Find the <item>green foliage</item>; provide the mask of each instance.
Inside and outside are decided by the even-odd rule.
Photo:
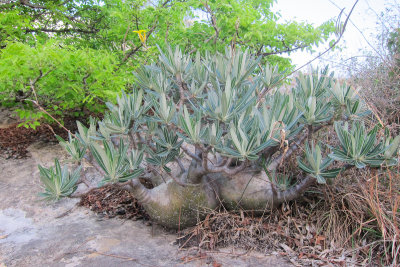
[[[79,139],[74,139],[72,138],[70,132],[69,134],[69,140],[67,141],[63,140],[60,136],[56,136],[56,137],[59,141],[60,145],[66,150],[71,157],[73,162],[78,163],[81,161],[84,156],[86,151],[86,147],[81,145],[81,143],[77,140]]]
[[[293,177],[290,176],[285,174],[274,171],[270,173],[268,172],[267,168],[264,168],[266,172],[271,183],[273,183],[278,188],[283,191],[287,190],[288,189],[294,184],[294,180]]]
[[[96,121],[92,118],[90,118],[90,123],[89,128],[88,128],[81,123],[82,122],[77,121],[77,125],[78,131],[75,135],[81,144],[86,150],[93,142],[93,138],[96,134]]]
[[[387,148],[383,155],[386,160],[391,161],[392,158],[397,156],[400,143],[400,136],[396,136],[395,138],[391,138],[389,130],[386,128],[385,129],[385,147]]]
[[[385,151],[389,149],[390,146],[386,145],[381,141],[377,142],[376,136],[378,131],[378,126],[376,126],[371,130],[367,132],[363,123],[358,121],[355,121],[350,130],[347,122],[343,124],[339,122],[335,122],[335,130],[340,142],[340,147],[333,149],[333,153],[329,156],[333,159],[342,161],[354,165],[358,168],[363,168],[368,165],[369,166],[378,167],[384,165],[394,165],[398,162],[393,158],[387,160],[384,156]],[[397,147],[394,146],[388,155],[392,156],[398,147],[398,140],[392,144],[397,146]]]
[[[173,162],[179,164],[184,173],[190,173],[181,162],[182,152],[193,159],[197,173],[220,172],[231,176],[246,167],[259,166],[264,162],[269,162],[265,168],[269,175],[277,171],[277,167],[308,137],[312,145],[304,144],[305,159],[298,158],[298,168],[321,183],[325,183],[327,178],[334,178],[341,169],[328,169],[334,160],[359,167],[376,167],[394,165],[400,137],[391,138],[387,133],[382,141],[377,136],[378,126],[368,132],[361,121],[367,107],[361,99],[356,98],[347,85],[339,85],[328,69],[314,70],[308,75],[300,74],[296,84],[292,89],[282,90],[273,86],[278,84],[280,73],[268,64],[261,65],[259,59],[245,51],[227,49],[221,54],[192,57],[184,54],[178,49],[167,49],[156,64],[140,68],[134,75],[137,79],[136,87],[127,95],[124,91],[117,99],[116,104],[107,103],[108,110],[103,120],[98,122],[98,130],[93,119],[88,129],[79,123],[77,137],[82,148],[88,148],[105,174],[103,182],[118,183],[128,181],[142,174],[160,175],[164,172],[172,173]],[[332,149],[330,156],[324,158],[319,144],[315,145],[314,133],[325,126],[333,125],[342,146]],[[289,178],[276,173],[270,178],[280,187],[288,187]],[[340,119],[355,121],[351,130]],[[347,115],[349,105],[359,105],[351,115]],[[220,161],[211,163],[211,156]],[[70,139],[69,144],[78,144]],[[204,86],[204,77],[208,80]],[[64,145],[68,150],[70,145]]]
[[[155,147],[147,147],[146,151],[149,155],[146,159],[147,162],[155,166],[159,167],[168,172],[171,172],[171,169],[166,166],[169,163],[175,160],[176,157],[178,157],[183,140],[178,141],[178,135],[174,134],[166,128],[162,128],[158,133],[158,139],[156,136],[153,140],[155,143]]]
[[[40,165],[38,165],[40,173],[40,179],[44,186],[45,192],[39,194],[46,200],[57,200],[63,197],[67,197],[74,193],[77,188],[77,183],[80,176],[81,166],[77,167],[71,174],[68,170],[67,166],[61,167],[58,159],[55,159],[55,166],[50,168],[45,168]]]
[[[336,82],[334,86],[331,87],[330,92],[333,97],[333,104],[338,112],[338,119],[345,118],[353,118],[362,117],[370,114],[370,111],[363,106],[360,102],[359,94],[354,88],[350,86],[345,83]],[[345,107],[345,109],[341,108]]]
[[[111,183],[124,182],[134,178],[140,175],[144,170],[140,168],[137,168],[131,171],[129,170],[130,166],[139,166],[140,162],[139,161],[140,157],[132,157],[130,162],[127,156],[128,147],[124,143],[122,139],[119,144],[118,150],[115,149],[113,145],[103,140],[103,147],[96,143],[90,144],[90,150],[96,161],[105,173],[105,177],[104,177],[102,182],[105,183],[109,182]],[[139,152],[134,151],[131,155],[134,155]]]
[[[62,116],[66,110],[72,110],[77,108],[98,112],[104,110],[103,105],[99,105],[98,99],[104,99],[115,98],[120,90],[132,79],[122,70],[114,70],[117,58],[112,54],[106,51],[89,49],[77,49],[71,46],[65,46],[61,42],[50,42],[34,47],[21,43],[10,43],[1,51],[0,78],[0,99],[5,102],[30,100],[35,102],[37,94],[39,104],[45,107],[50,113]],[[61,50],[58,46],[64,46]]]
[[[398,28],[393,29],[389,34],[389,35],[387,39],[387,47],[389,51],[392,55],[395,55],[399,53],[400,51],[400,30],[399,28]]]
[[[35,130],[37,126],[41,125],[40,124],[39,121],[42,117],[43,118],[44,113],[42,112],[36,112],[23,109],[16,109],[15,111],[18,115],[22,122],[18,124],[18,128],[22,126],[26,128],[31,128]]]
[[[323,160],[322,155],[321,149],[319,145],[314,145],[314,143],[311,143],[311,148],[307,142],[305,148],[305,154],[306,164],[299,158],[297,158],[298,165],[300,169],[301,169],[313,177],[317,179],[318,183],[326,184],[326,178],[334,178],[337,176],[341,169],[335,168],[337,169],[333,169],[327,170],[333,161],[333,159],[328,157]]]
[[[296,103],[298,108],[303,112],[303,120],[309,125],[316,125],[328,121],[332,118],[333,114],[330,102],[325,100],[329,95],[327,88],[331,87],[333,72],[328,77],[328,67],[327,67],[319,73],[318,69],[312,72],[312,74],[306,76],[301,73],[297,79],[297,84],[296,97],[298,100]]]
[[[15,1],[0,5],[0,101],[4,103],[12,103],[27,111],[25,126],[35,127],[40,119],[33,110],[36,106],[31,101],[36,101],[51,114],[61,118],[69,111],[81,116],[86,109],[92,112],[103,112],[105,107],[103,102],[113,101],[120,90],[131,91],[135,77],[130,74],[141,65],[158,57],[158,47],[169,52],[161,56],[162,67],[174,75],[179,75],[193,64],[189,59],[188,52],[223,52],[229,44],[233,49],[248,50],[247,54],[235,54],[245,58],[251,55],[261,56],[262,62],[279,63],[280,69],[291,68],[290,59],[284,57],[286,53],[300,49],[312,50],[312,46],[327,40],[334,30],[332,22],[327,22],[317,27],[304,23],[288,22],[279,24],[277,15],[271,12],[272,0],[222,1],[175,0],[169,1],[154,1],[150,4],[145,0],[107,0],[103,1],[93,0],[61,1],[42,0],[33,2]],[[242,65],[242,69],[233,71],[230,78],[234,87],[236,82],[242,82],[239,76],[245,77],[253,71],[254,65]],[[192,79],[188,85],[192,94],[198,94],[207,83],[209,77],[203,76],[198,83]],[[169,87],[167,78],[154,84],[159,89]],[[273,82],[277,76],[277,69],[272,76],[264,79],[265,84]],[[211,72],[226,80],[225,73]],[[168,43],[176,46],[176,50],[169,51]],[[209,66],[217,72],[222,65]],[[211,73],[203,70],[203,74],[196,72],[199,76]],[[142,79],[142,85],[146,83],[146,79]],[[224,101],[229,101],[227,94]],[[227,62],[218,61],[220,65]]]

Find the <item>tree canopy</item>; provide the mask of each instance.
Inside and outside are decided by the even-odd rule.
[[[0,101],[7,103],[22,103],[25,110],[29,105],[29,100],[36,101],[51,113],[62,115],[64,110],[88,109],[97,112],[105,105],[98,105],[104,100],[114,99],[121,90],[132,89],[134,82],[133,71],[142,64],[150,62],[158,57],[159,51],[157,47],[165,49],[167,44],[178,45],[187,53],[223,52],[226,46],[241,50],[248,49],[252,55],[261,56],[263,60],[284,69],[292,68],[288,53],[298,50],[310,50],[329,38],[334,29],[333,21],[329,21],[317,27],[306,23],[290,22],[278,23],[279,16],[271,11],[274,0],[184,0],[152,0],[11,0],[0,3]]]

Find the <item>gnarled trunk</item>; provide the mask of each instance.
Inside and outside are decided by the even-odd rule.
[[[172,179],[150,190],[145,188],[137,181],[132,189],[134,194],[142,204],[152,219],[158,223],[169,228],[183,228],[194,225],[206,215],[205,211],[216,208],[221,204],[228,210],[250,210],[256,213],[262,213],[267,209],[271,209],[284,202],[298,197],[316,180],[308,176],[297,184],[287,190],[283,191],[276,187],[269,179],[264,171],[254,170],[246,170],[230,177],[219,174],[209,174],[202,177],[199,186],[182,186]]]
[[[178,184],[174,180],[170,180],[152,189],[146,189],[143,185],[138,182],[136,182],[132,188],[132,190],[135,196],[144,207],[146,211],[152,219],[161,225],[171,228],[177,229],[195,225],[200,220],[204,218],[206,210],[215,209],[218,205],[216,187],[207,177],[204,177],[201,183],[196,186],[188,186],[184,187]]]

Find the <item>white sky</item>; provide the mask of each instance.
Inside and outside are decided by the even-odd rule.
[[[356,0],[277,0],[273,7],[273,11],[278,11],[281,15],[281,21],[288,21],[292,20],[301,21],[305,21],[317,26],[331,18],[336,18],[340,12],[340,8],[345,8],[344,13],[348,13]],[[377,16],[393,3],[397,3],[397,0],[359,0],[350,18],[350,19],[363,33],[368,40],[373,42],[371,35],[376,34],[377,23],[379,19]],[[357,29],[349,22],[345,33],[339,44],[345,47],[340,55],[345,58],[362,55],[360,50],[372,50]],[[299,66],[316,56],[320,52],[325,50],[329,45],[326,43],[318,48],[314,54],[303,52],[292,53],[290,56],[295,64]],[[341,21],[344,22],[346,17],[343,13]],[[329,62],[321,62],[324,64],[333,64]]]

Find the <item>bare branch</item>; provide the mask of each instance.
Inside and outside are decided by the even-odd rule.
[[[29,2],[29,0],[19,0],[20,4],[24,5],[25,6],[37,9],[47,9],[47,7],[43,6],[35,5]]]
[[[228,175],[234,175],[240,172],[246,168],[248,162],[246,161],[241,161],[239,165],[232,168],[230,166],[233,160],[233,158],[228,158],[225,163],[225,164],[219,167],[215,165],[211,166],[209,166],[208,161],[209,161],[208,156],[208,151],[203,151],[202,156],[202,166],[205,170],[206,172],[213,173],[224,173]]]
[[[295,142],[291,144],[289,148],[286,152],[287,153],[282,153],[272,161],[272,163],[267,167],[268,171],[272,171],[276,169],[280,165],[282,161],[290,156],[299,148],[300,144],[304,141],[307,136],[307,134],[303,134],[302,136],[298,138]]]
[[[128,25],[127,29],[124,35],[124,37],[122,42],[121,47],[123,51],[124,52],[125,52],[126,44],[126,39],[131,26],[132,25]]]
[[[29,101],[35,104],[39,110],[45,113],[46,114],[55,121],[58,125],[69,133],[74,137],[76,137],[71,131],[66,128],[55,118],[40,105],[38,99],[35,88],[35,85],[39,79],[45,76],[53,70],[51,69],[48,71],[43,75],[42,71],[41,70],[39,71],[40,73],[34,80],[30,80],[30,87],[34,95],[35,99],[36,100],[30,100],[26,99],[26,101]]]
[[[275,51],[269,52],[261,53],[261,48],[257,54],[257,56],[260,56],[265,57],[271,55],[283,54],[284,53],[293,52],[303,48],[305,48],[309,45],[307,44],[305,44],[291,48],[288,48],[284,50]]]
[[[324,52],[320,53],[320,54],[296,69],[279,80],[276,84],[278,84],[283,81],[288,77],[299,70],[315,61],[317,59],[321,57],[336,46],[339,42],[341,39],[343,35],[350,17],[355,7],[359,0],[356,0],[345,21],[341,30],[338,34],[339,34],[338,39],[325,50]],[[264,88],[259,94],[256,106],[258,107],[258,105],[262,102],[265,95],[268,91],[268,88]]]
[[[186,147],[182,146],[180,147],[184,152],[186,154],[193,159],[199,162],[203,161],[201,159],[201,158],[196,155],[188,150]]]
[[[72,28],[56,29],[42,28],[38,28],[36,29],[27,29],[23,30],[27,33],[34,32],[38,32],[57,33],[78,33],[93,34],[99,32],[99,30],[97,29],[88,30],[77,28]]]
[[[203,2],[202,3],[208,12],[206,13],[209,13],[211,17],[211,23],[215,31],[215,37],[214,42],[215,44],[218,39],[219,35],[219,28],[217,27],[217,23],[215,15],[209,6],[207,1]]]
[[[82,82],[84,86],[84,89],[88,88],[87,87],[87,79],[90,77],[91,73],[87,73],[82,79]]]
[[[277,196],[276,201],[279,203],[293,200],[301,196],[310,186],[316,182],[315,178],[308,175],[302,180],[295,185],[288,189],[284,191],[277,191]]]

